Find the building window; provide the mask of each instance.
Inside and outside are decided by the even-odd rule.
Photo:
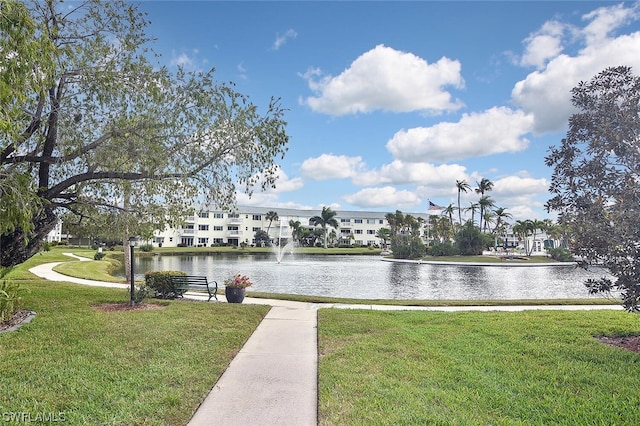
[[[353,232],[356,234],[363,234],[363,230],[361,229],[357,229]]]
[[[379,221],[379,224],[384,224],[384,222],[381,218]]]
[[[224,244],[224,242],[223,238],[214,238],[213,240],[213,244],[220,245]]]
[[[362,224],[363,222],[363,220],[361,219],[354,219],[354,222],[357,224]]]
[[[213,230],[216,231],[222,231],[224,230],[223,226],[213,226]]]
[[[197,215],[201,218],[209,218],[209,212],[201,212]]]
[[[253,215],[252,218],[255,221],[261,221],[262,219],[261,215]]]
[[[208,231],[209,229],[209,225],[205,225],[202,224],[198,225],[198,230],[201,231]]]
[[[222,213],[214,213],[214,218],[218,219],[222,219],[224,218],[224,214]]]
[[[376,231],[374,230],[367,230],[367,234],[370,235],[375,235],[376,233]]]
[[[252,230],[254,232],[260,231],[262,229],[259,227],[253,227]]]
[[[201,245],[207,245],[208,243],[208,238],[198,238],[198,244]]]
[[[186,224],[184,229],[188,229],[193,230],[194,228],[194,224],[190,223]]]

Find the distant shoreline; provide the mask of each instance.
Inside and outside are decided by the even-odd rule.
[[[503,262],[468,262],[428,260],[420,259],[415,260],[403,259],[398,259],[383,257],[381,260],[390,262],[405,263],[424,264],[446,266],[480,266],[503,267],[574,267],[576,266],[575,262],[548,262],[526,263],[526,261],[514,261],[505,259]]]

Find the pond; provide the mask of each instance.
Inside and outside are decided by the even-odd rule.
[[[570,266],[538,266],[526,267],[439,265],[386,262],[375,256],[323,255],[287,255],[281,263],[277,263],[273,254],[248,255],[156,256],[135,258],[136,279],[142,279],[145,272],[151,270],[178,270],[194,275],[203,275],[218,282],[220,289],[226,277],[238,272],[249,276],[255,284],[249,291],[366,299],[424,299],[439,300],[534,299],[590,298],[583,282],[589,277],[596,278],[602,274],[584,271]]]

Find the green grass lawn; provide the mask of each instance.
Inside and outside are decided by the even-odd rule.
[[[636,424],[640,414],[640,398],[636,380],[640,367],[640,355],[600,344],[593,335],[640,334],[638,316],[618,311],[531,311],[515,313],[484,313],[395,312],[324,309],[319,311],[319,423],[323,425],[511,424]],[[58,249],[38,255],[11,271],[8,276],[29,290],[23,306],[38,313],[35,319],[16,332],[0,334],[0,413],[63,413],[68,424],[107,425],[184,425],[268,310],[266,306],[151,300],[162,305],[161,309],[121,312],[102,312],[94,305],[128,301],[127,291],[41,281],[27,271],[38,263],[70,260]],[[70,268],[80,275],[100,272],[99,262],[69,262]],[[430,304],[426,301],[405,301],[414,304]]]
[[[640,413],[640,396],[637,379],[640,368],[640,355],[600,343],[592,336],[606,334],[639,334],[640,326],[637,316],[617,311],[530,311],[515,313],[460,313],[321,310],[319,314],[319,423],[323,425],[412,425],[423,424],[446,425],[542,425],[555,424],[582,425],[637,424]]]
[[[269,309],[265,306],[223,304],[181,301],[165,301],[161,309],[120,312],[103,312],[92,307],[99,304],[125,302],[129,299],[126,291],[28,279],[20,279],[21,286],[29,290],[24,303],[24,308],[38,312],[35,319],[15,332],[0,334],[0,413],[62,413],[68,425],[184,425]]]

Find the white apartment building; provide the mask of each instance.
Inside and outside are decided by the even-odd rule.
[[[279,237],[287,238],[291,236],[290,220],[299,221],[302,227],[313,229],[309,222],[312,217],[321,215],[321,210],[303,210],[279,208],[244,206],[238,206],[236,212],[229,212],[206,208],[192,216],[186,217],[182,228],[168,228],[163,231],[157,231],[153,242],[153,246],[170,247],[184,246],[188,247],[224,245],[232,245],[237,246],[241,244],[254,245],[255,241],[254,236],[256,231],[261,230],[267,231],[273,242],[277,242]],[[370,245],[380,245],[384,242],[375,236],[381,227],[390,228],[385,218],[386,212],[342,211],[336,210],[336,220],[340,225],[336,232],[340,241],[348,244],[365,246]],[[271,223],[266,216],[269,211],[275,211],[278,215],[278,220]],[[423,213],[407,213],[413,216],[428,220],[429,214]],[[329,227],[328,232],[334,229]]]

